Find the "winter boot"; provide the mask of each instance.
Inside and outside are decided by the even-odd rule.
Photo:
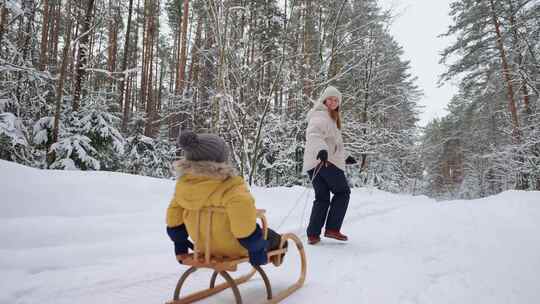
[[[320,242],[321,240],[319,236],[308,236],[308,244],[313,245],[314,245]]]
[[[271,262],[276,266],[278,266],[282,264],[284,260],[285,254],[286,253],[284,253],[280,255],[280,258],[278,262],[278,255],[273,255],[275,256],[270,257],[270,262]],[[283,246],[283,249],[287,249],[288,247],[288,242],[285,242]],[[276,248],[279,249],[281,248]]]
[[[348,239],[348,237],[337,230],[329,229],[330,230],[326,230],[324,236],[328,238],[331,238],[342,241],[347,241]]]
[[[268,231],[268,239],[269,245],[268,250],[270,251],[274,250],[281,249],[280,246],[282,237],[280,234],[269,228]],[[275,266],[279,266],[282,263],[285,256],[285,253],[281,254],[281,256],[279,264],[278,261],[278,256],[276,255],[272,256],[269,261],[273,263]],[[287,249],[288,247],[288,242],[284,242],[283,249]]]

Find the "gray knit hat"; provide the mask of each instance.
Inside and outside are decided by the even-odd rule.
[[[196,161],[202,161],[225,162],[228,160],[228,149],[225,141],[219,136],[211,134],[196,134],[191,131],[185,130],[180,133],[178,140],[179,147],[185,151],[185,156],[187,160]]]

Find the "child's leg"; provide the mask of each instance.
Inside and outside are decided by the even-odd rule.
[[[267,240],[269,244],[268,249],[268,251],[271,251],[279,249],[280,243],[282,238],[280,234],[269,228],[268,229],[268,236]],[[277,256],[270,257],[270,261],[274,263],[277,267]],[[288,244],[287,241],[284,245],[284,249],[288,247]],[[281,259],[282,261],[285,255],[286,254],[281,254]]]
[[[268,235],[267,240],[269,244],[268,249],[268,251],[274,250],[278,249],[281,241],[281,235],[273,230],[269,228],[268,229]]]

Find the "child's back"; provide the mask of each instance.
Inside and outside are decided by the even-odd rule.
[[[175,164],[182,175],[177,181],[175,193],[167,212],[167,226],[174,227],[185,223],[188,233],[195,242],[200,245],[200,249],[204,250],[205,234],[196,235],[197,223],[197,211],[205,207],[223,207],[227,213],[215,213],[212,218],[212,234],[211,247],[214,255],[232,257],[247,256],[248,252],[236,239],[248,237],[255,229],[256,223],[256,211],[253,197],[249,192],[242,177],[234,176],[234,170],[227,164],[219,164],[207,161],[197,161],[181,160]],[[206,228],[208,218],[202,215],[200,226]]]
[[[211,233],[212,237],[210,244],[213,256],[219,256],[235,258],[249,255],[250,261],[253,265],[259,265],[267,263],[267,257],[268,241],[264,239],[261,229],[256,223],[256,209],[253,197],[250,193],[245,182],[242,177],[236,175],[235,171],[228,162],[228,153],[227,146],[224,140],[216,135],[208,134],[197,135],[189,131],[183,131],[179,139],[179,144],[185,153],[185,159],[175,163],[179,175],[174,196],[167,210],[167,231],[175,246],[175,255],[187,254],[190,244],[188,237],[198,244],[199,249],[204,250],[206,242],[204,233],[197,235],[197,217],[198,211],[205,207],[222,207],[226,213],[215,213],[212,217]],[[273,248],[279,244],[281,236],[269,229],[269,240]],[[200,219],[199,227],[206,227],[208,218],[203,215]]]

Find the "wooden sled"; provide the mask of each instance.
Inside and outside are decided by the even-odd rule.
[[[197,233],[201,233],[200,220],[203,212],[208,217],[207,226],[205,230],[206,234],[205,252],[201,253],[196,243],[192,254],[177,257],[183,264],[191,267],[183,273],[178,282],[175,289],[172,301],[167,302],[167,304],[180,304],[191,303],[211,296],[229,288],[232,290],[237,304],[242,304],[242,299],[237,286],[248,281],[258,272],[263,279],[266,289],[267,301],[263,303],[277,303],[284,299],[303,286],[305,280],[307,264],[305,253],[302,242],[295,234],[289,233],[283,234],[279,248],[268,252],[268,261],[279,267],[282,263],[282,254],[287,253],[288,247],[284,245],[290,240],[294,242],[301,258],[301,268],[300,275],[297,281],[289,287],[277,294],[273,294],[270,282],[264,270],[259,266],[254,267],[250,272],[233,280],[229,272],[235,272],[239,264],[249,262],[249,257],[233,259],[220,258],[213,256],[210,248],[212,213],[225,213],[225,209],[216,207],[207,207],[199,211],[197,218],[198,224]],[[211,277],[209,288],[184,296],[180,298],[181,289],[187,278],[199,268],[206,268],[214,271]],[[257,210],[257,217],[261,220],[265,239],[267,238],[268,232],[268,227],[266,218],[264,214],[266,210]],[[224,278],[225,282],[217,285],[215,284],[218,275]]]

